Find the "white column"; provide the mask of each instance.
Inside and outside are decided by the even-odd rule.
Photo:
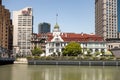
[[[99,49],[99,52],[101,52],[101,49]]]
[[[107,51],[107,49],[103,49],[105,50],[106,53]]]
[[[59,52],[61,52],[62,51],[60,47]]]
[[[54,43],[54,52],[56,52],[56,43]]]
[[[95,49],[94,48],[92,53],[94,54],[95,53]]]

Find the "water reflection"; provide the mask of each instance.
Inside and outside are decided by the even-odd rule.
[[[0,66],[0,80],[9,80],[10,79],[11,80],[11,75],[12,77],[11,73],[12,69],[10,68],[6,68],[10,66]],[[8,76],[8,74],[9,74],[9,75]]]
[[[0,66],[0,80],[119,80],[120,78],[119,73],[120,75],[120,67],[97,67],[81,66],[49,66],[45,65],[47,66],[39,65],[29,65],[13,64],[15,65],[4,66]]]
[[[39,66],[33,66],[37,68],[36,69],[38,68],[38,70],[31,74],[31,78],[35,79],[39,77],[40,80],[119,80],[120,77],[119,76],[120,71],[118,67],[93,67],[77,66],[41,66],[37,67]],[[33,75],[34,73],[34,77]]]

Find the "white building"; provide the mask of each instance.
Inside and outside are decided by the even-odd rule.
[[[29,54],[31,54],[31,37],[33,29],[33,21],[32,8],[31,7],[27,7],[18,11],[13,11],[13,23],[14,27],[13,34],[13,49],[14,53],[19,54],[17,55],[25,56]]]
[[[54,28],[52,36],[54,37],[49,41],[48,39],[46,46],[46,56],[50,55],[57,52],[62,52],[62,48],[64,48],[63,44],[64,46],[64,41],[61,37],[60,35],[61,33],[58,25],[57,22]],[[48,36],[48,38],[49,38],[49,37]]]
[[[88,49],[89,51],[90,49],[91,53],[94,53],[98,51],[100,52],[104,51],[105,53],[107,50],[107,48],[106,43],[102,37],[92,34],[86,34],[80,33],[82,34],[70,33],[62,33],[59,28],[58,24],[56,22],[56,24],[52,33],[47,34],[48,36],[48,38],[46,42],[46,56],[50,55],[54,53],[58,54],[56,53],[58,53],[62,54],[62,50],[68,43],[72,41],[77,42],[79,42],[81,46],[82,50],[83,53],[86,54]]]

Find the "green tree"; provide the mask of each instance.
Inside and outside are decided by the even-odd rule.
[[[100,55],[101,53],[98,51],[97,51],[93,54],[96,56]]]
[[[66,56],[66,55],[71,56],[76,56],[80,54],[81,54],[82,51],[81,48],[80,44],[76,42],[70,42],[64,49],[63,51],[63,55]]]
[[[42,52],[41,48],[39,48],[35,46],[34,50],[32,50],[32,55],[34,56],[38,56],[43,53]]]

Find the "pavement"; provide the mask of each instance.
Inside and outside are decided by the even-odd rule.
[[[28,62],[26,58],[18,58],[13,62],[16,64],[27,64]]]

